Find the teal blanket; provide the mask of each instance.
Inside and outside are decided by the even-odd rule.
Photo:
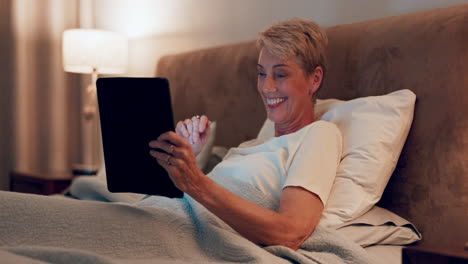
[[[362,248],[333,230],[319,226],[297,251],[281,246],[261,247],[244,238],[197,202],[187,195],[180,199],[152,196],[136,203],[88,201],[78,200],[61,197],[51,197],[5,192],[0,192],[0,259],[6,263],[193,263],[360,263],[368,263],[366,252]],[[214,180],[233,192],[261,206],[275,210],[278,206],[276,201],[260,192],[254,187],[236,180],[219,178]],[[105,191],[101,183],[90,181],[81,185],[74,195],[79,196],[83,194],[86,199],[107,197],[107,201],[117,197]]]

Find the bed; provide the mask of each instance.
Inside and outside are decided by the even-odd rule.
[[[61,197],[50,197],[0,192],[0,260],[17,263],[148,263],[346,263],[396,263],[402,263],[402,245],[415,242],[422,244],[445,244],[464,243],[468,236],[467,214],[468,202],[467,186],[468,142],[465,131],[468,127],[465,111],[468,98],[468,4],[456,7],[327,28],[329,72],[318,98],[325,102],[331,98],[350,101],[371,96],[386,96],[404,90],[416,95],[417,101],[411,115],[413,121],[409,125],[396,167],[377,206],[353,220],[332,228],[319,226],[298,253],[276,246],[261,248],[242,238],[189,198],[175,201],[161,197],[141,197],[112,194],[106,191],[105,184],[100,178],[85,178],[74,183],[72,192],[84,201]],[[253,41],[162,57],[158,62],[156,75],[170,79],[175,118],[180,119],[197,114],[206,114],[216,121],[216,137],[207,163],[216,163],[222,158],[223,148],[233,147],[244,141],[257,137],[266,124],[264,109],[256,90],[256,64],[258,52]],[[266,207],[276,207],[270,200],[255,194],[255,190],[245,192],[249,187],[224,179],[218,179],[220,184]],[[352,238],[350,234],[363,234],[362,226],[383,228],[389,233],[384,237],[375,238],[371,234]],[[402,230],[413,232],[412,240],[394,242]],[[372,212],[380,217],[371,218]]]
[[[386,94],[402,89],[411,89],[417,97],[413,123],[395,170],[378,205],[391,211],[412,222],[422,234],[422,245],[438,244],[463,245],[468,239],[468,166],[468,151],[466,107],[468,103],[468,4],[452,7],[352,24],[334,26],[327,29],[329,44],[327,51],[329,70],[324,86],[319,92],[319,99],[336,98],[343,100]],[[156,75],[170,78],[174,105],[185,105],[175,110],[176,120],[198,113],[207,114],[218,123],[215,145],[231,147],[256,136],[265,119],[265,113],[256,89],[256,63],[258,52],[253,41],[163,57],[159,62]],[[387,263],[401,263],[401,246],[378,245],[366,248],[366,252]]]

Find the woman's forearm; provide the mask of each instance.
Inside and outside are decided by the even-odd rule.
[[[205,175],[197,166],[191,145],[179,135],[173,132],[168,132],[160,135],[157,140],[150,142],[150,147],[164,150],[167,154],[155,151],[150,151],[151,155],[156,158],[158,163],[168,171],[170,178],[178,188],[192,197],[246,238],[258,244],[269,245],[283,245],[296,250],[300,245],[312,232],[319,220],[323,206],[319,198],[306,190],[295,187],[287,187],[282,191],[279,212],[266,209],[239,197],[216,183]]]
[[[265,245],[283,245],[296,250],[311,233],[314,227],[310,227],[304,224],[301,220],[261,207],[234,194],[216,183],[208,177],[203,177],[202,182],[189,191],[188,194],[229,225],[239,233],[254,243]]]

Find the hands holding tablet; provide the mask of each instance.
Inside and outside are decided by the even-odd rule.
[[[177,122],[176,133],[171,131],[161,134],[157,139],[150,142],[148,146],[165,151],[163,152],[151,150],[150,155],[157,159],[157,161],[168,173],[174,184],[183,192],[188,192],[191,187],[195,187],[200,177],[205,176],[202,171],[198,168],[195,156],[199,153],[207,142],[210,131],[210,122],[206,116],[196,116],[192,118]]]

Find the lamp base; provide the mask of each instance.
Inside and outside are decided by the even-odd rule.
[[[72,167],[72,174],[75,176],[96,176],[99,169],[96,165],[84,164],[74,164]]]

